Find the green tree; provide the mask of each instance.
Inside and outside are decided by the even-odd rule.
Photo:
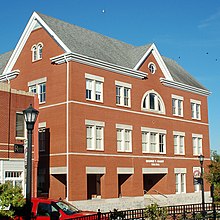
[[[167,217],[167,211],[165,207],[159,207],[158,204],[154,203],[155,204],[148,205],[145,210],[144,212],[144,216],[146,219],[153,220],[165,220]]]
[[[214,193],[215,201],[220,202],[220,155],[218,155],[216,151],[213,151],[212,153],[212,157],[211,164],[207,167],[209,168],[209,172],[205,175],[206,180],[212,185],[213,183],[214,187]]]
[[[15,213],[15,209],[18,208],[20,208],[24,206],[25,202],[22,192],[22,189],[19,187],[18,186],[14,187],[8,181],[7,183],[1,184],[0,185],[0,216],[11,217],[13,217]]]

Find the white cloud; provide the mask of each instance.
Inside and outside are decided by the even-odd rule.
[[[198,26],[198,28],[206,28],[212,26],[213,23],[220,22],[220,9],[217,9],[219,10],[215,13],[209,16],[209,17],[202,21],[201,22]]]

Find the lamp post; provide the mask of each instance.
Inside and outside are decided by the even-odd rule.
[[[201,155],[197,158],[199,158],[201,169],[201,173],[200,177],[201,183],[202,199],[202,214],[204,220],[205,218],[205,201],[204,192],[204,188],[203,173],[203,167],[204,157],[205,156]]]
[[[30,105],[27,109],[23,111],[24,118],[26,123],[26,127],[28,136],[27,157],[27,169],[26,188],[26,204],[27,208],[26,219],[29,220],[31,219],[31,196],[32,170],[32,132],[34,128],[34,125],[35,123],[39,112],[31,106],[33,105],[31,103]]]

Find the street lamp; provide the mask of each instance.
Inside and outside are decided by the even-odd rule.
[[[199,158],[201,169],[201,173],[200,177],[201,183],[202,199],[202,214],[204,220],[205,218],[205,201],[204,192],[204,188],[203,173],[203,167],[204,157],[205,156],[201,155],[197,158]]]
[[[35,123],[39,112],[31,106],[33,105],[31,103],[30,105],[27,109],[23,111],[24,118],[26,123],[26,127],[28,136],[27,157],[27,169],[26,188],[26,194],[27,216],[27,220],[30,220],[31,218],[31,191],[32,173],[32,132],[34,128],[34,125]]]

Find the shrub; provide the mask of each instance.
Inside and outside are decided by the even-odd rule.
[[[159,207],[158,204],[154,203],[155,204],[152,204],[146,207],[145,211],[144,212],[144,216],[146,219],[153,220],[165,220],[167,216],[167,212],[166,208]]]

